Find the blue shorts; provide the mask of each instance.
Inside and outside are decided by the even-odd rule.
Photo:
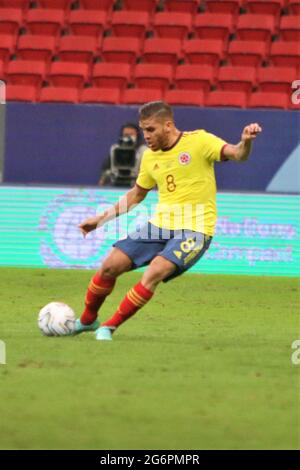
[[[135,269],[147,265],[157,256],[161,256],[167,259],[176,265],[176,271],[164,280],[164,283],[180,275],[194,265],[204,254],[209,247],[212,237],[199,232],[188,230],[170,230],[157,227],[150,223],[148,223],[139,230],[129,234],[127,238],[118,241],[112,245],[124,252],[132,260],[132,268]]]

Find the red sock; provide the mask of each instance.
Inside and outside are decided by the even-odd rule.
[[[114,287],[115,279],[102,279],[99,273],[96,273],[89,283],[88,289],[86,294],[85,303],[86,308],[82,314],[80,320],[82,324],[87,325],[91,324],[96,320],[100,306],[101,306],[108,294],[110,294]]]
[[[140,282],[131,289],[127,294],[119,306],[115,313],[108,321],[104,322],[101,326],[107,326],[115,329],[133,315],[149,301],[153,295],[153,292],[144,287]]]

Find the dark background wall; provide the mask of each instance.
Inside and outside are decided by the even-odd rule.
[[[85,185],[96,185],[99,178],[102,160],[108,154],[111,143],[116,142],[120,127],[125,121],[137,121],[137,107],[49,104],[37,105],[33,104],[9,103],[6,108],[5,161],[4,182],[9,183],[45,183]],[[175,112],[177,126],[184,131],[203,128],[218,135],[231,143],[238,143],[243,126],[251,122],[259,122],[263,128],[263,135],[257,139],[253,154],[248,162],[238,165],[231,162],[216,166],[218,186],[222,190],[248,190],[261,191],[265,190],[275,175],[289,157],[299,144],[300,138],[300,112],[288,112],[280,111],[205,109],[189,107],[176,107]]]

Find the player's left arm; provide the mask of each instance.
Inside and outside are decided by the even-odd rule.
[[[223,152],[223,156],[229,160],[238,161],[243,161],[247,160],[251,152],[253,140],[262,132],[261,126],[257,123],[253,123],[246,126],[243,130],[241,137],[241,141],[236,145],[228,144],[224,147]]]

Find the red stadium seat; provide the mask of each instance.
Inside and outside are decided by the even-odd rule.
[[[228,66],[225,67],[219,67],[218,82],[219,88],[223,90],[234,91],[243,91],[249,94],[256,83],[256,70],[254,67]]]
[[[204,102],[204,94],[202,90],[168,90],[165,94],[164,99],[168,104],[173,105],[198,106],[203,106]]]
[[[245,108],[247,104],[247,94],[244,92],[230,91],[232,92],[224,91],[212,91],[208,96],[206,100],[206,106],[211,107],[232,107]]]
[[[55,37],[50,36],[28,35],[22,35],[18,37],[17,53],[18,57],[25,60],[42,61],[50,61],[51,57],[55,54],[56,50],[56,45],[57,41]]]
[[[104,88],[113,88],[124,89],[127,85],[131,78],[131,66],[127,64],[123,63],[103,63],[96,63],[93,70],[92,77],[92,82],[94,86]]]
[[[88,77],[89,73],[89,65],[82,63],[60,62],[53,62],[48,77],[50,84],[56,87],[73,87],[82,88],[85,82],[87,82]]]
[[[87,88],[83,89],[80,100],[81,103],[95,103],[120,104],[120,90],[117,88],[97,88],[93,87],[91,88]]]
[[[187,36],[191,29],[192,25],[192,15],[188,13],[170,12],[162,12],[156,14],[153,21],[153,28],[157,36],[162,37],[172,38],[183,39]]]
[[[152,38],[145,41],[144,46],[143,59],[144,57],[145,62],[151,63],[176,65],[181,54],[181,41],[178,39],[154,38]]]
[[[54,87],[46,87],[41,89],[39,102],[44,103],[48,102],[51,103],[70,103],[75,104],[79,102],[79,92],[77,88],[65,87],[67,88],[61,87]]]
[[[285,5],[285,0],[246,0],[245,2],[245,6],[248,12],[256,14],[264,14],[276,16],[279,16],[281,10]]]
[[[149,26],[149,15],[147,12],[135,11],[117,11],[112,14],[111,27],[112,31],[115,36],[130,37],[134,37],[138,38],[143,37],[145,33]]]
[[[267,15],[245,14],[238,17],[236,30],[237,38],[239,39],[253,41],[270,41],[271,37],[275,30],[275,21],[273,15]]]
[[[135,83],[138,88],[144,88],[148,89],[152,88],[159,89],[164,91],[168,88],[172,81],[173,75],[173,67],[168,64],[162,65],[164,64],[137,64],[135,70],[134,75],[134,79]]]
[[[96,53],[98,47],[98,43],[97,38],[91,37],[69,35],[71,36],[63,36],[60,41],[58,55],[59,53],[59,58],[63,61],[91,63]]]
[[[224,14],[206,13],[197,15],[195,19],[194,27],[197,37],[204,39],[219,39],[226,40],[232,31],[233,23],[233,16],[229,14]]]
[[[293,96],[292,98],[291,94],[289,90],[288,97],[288,109],[292,110],[296,110],[300,111],[300,98],[299,89],[299,85],[298,83],[297,88],[296,87],[293,89],[293,93],[297,90],[296,89],[298,90],[298,93],[294,95],[294,93]]]
[[[63,10],[43,9],[29,9],[27,14],[26,23],[26,27],[29,33],[34,34],[43,35],[58,36],[65,22],[65,15]]]
[[[288,4],[290,13],[292,13],[294,15],[300,15],[300,0],[289,0]]]
[[[5,75],[6,65],[4,61],[0,58],[0,80],[5,80]],[[1,103],[1,98],[0,101]],[[1,94],[1,90],[0,92]]]
[[[251,95],[248,105],[249,108],[274,108],[287,109],[288,105],[288,98],[286,94],[266,92],[256,92]]]
[[[293,16],[284,16],[281,18],[279,31],[280,29],[280,36],[281,36],[283,40],[292,41],[300,41],[300,20],[299,16],[295,15]]]
[[[20,27],[21,27],[23,20],[22,10],[21,9],[9,8],[1,8],[0,13],[1,11],[0,18],[0,34],[17,34]]]
[[[206,7],[208,12],[213,13],[229,13],[235,15],[239,14],[239,10],[242,5],[244,1],[245,0],[206,0]]]
[[[104,60],[109,62],[122,63],[127,63],[131,64],[135,63],[136,59],[140,54],[141,48],[141,41],[136,38],[132,38],[106,37],[103,41],[101,55]]]
[[[28,0],[0,0],[0,8],[18,8],[23,10],[27,10],[29,6],[30,1]]]
[[[80,0],[80,4],[83,8],[91,10],[103,10],[108,11],[112,8],[114,1],[115,0]]]
[[[269,92],[277,92],[286,93],[291,92],[291,83],[298,78],[297,75],[297,68],[279,67],[265,67],[258,70],[258,83],[260,91]]]
[[[158,0],[123,0],[123,8],[127,10],[142,11],[150,13],[148,14],[153,14],[155,10],[158,3]]]
[[[9,62],[7,69],[6,75],[10,84],[17,85],[31,85],[36,87],[41,86],[46,74],[46,63],[39,61],[30,61],[18,60]]]
[[[265,58],[267,53],[267,44],[263,41],[233,41],[229,43],[228,53],[228,57],[230,64],[234,65],[247,66],[259,66]]]
[[[38,0],[38,3],[39,7],[43,8],[54,9],[62,9],[67,10],[69,7],[70,9],[71,3],[75,0]]]
[[[188,13],[187,12],[191,13],[195,15],[200,4],[200,0],[165,0],[164,4],[167,11]]]
[[[162,100],[162,94],[161,90],[155,89],[148,89],[132,88],[130,89],[126,89],[123,94],[122,99],[122,103],[125,104],[143,104],[147,102],[154,101],[158,101]]]
[[[15,101],[36,102],[37,100],[37,96],[38,92],[37,88],[33,86],[29,86],[15,85],[8,84],[6,87],[6,100],[9,101]]]
[[[4,62],[8,61],[10,57],[14,52],[16,44],[16,36],[13,34],[0,34],[0,59],[4,61]]]
[[[224,55],[224,44],[222,40],[214,40],[194,39],[184,41],[183,46],[184,55],[186,61],[192,64],[199,64],[217,66]]]
[[[299,42],[286,41],[280,41],[272,43],[271,48],[270,55],[270,59],[273,65],[283,67],[300,67],[300,46]]]
[[[193,90],[203,90],[206,94],[210,89],[211,85],[215,82],[215,67],[207,65],[191,64],[186,64],[177,66],[175,74],[175,84],[178,89]]]
[[[105,29],[107,24],[107,11],[77,10],[71,10],[68,23],[72,34],[83,36],[92,36],[97,37],[101,36]]]

